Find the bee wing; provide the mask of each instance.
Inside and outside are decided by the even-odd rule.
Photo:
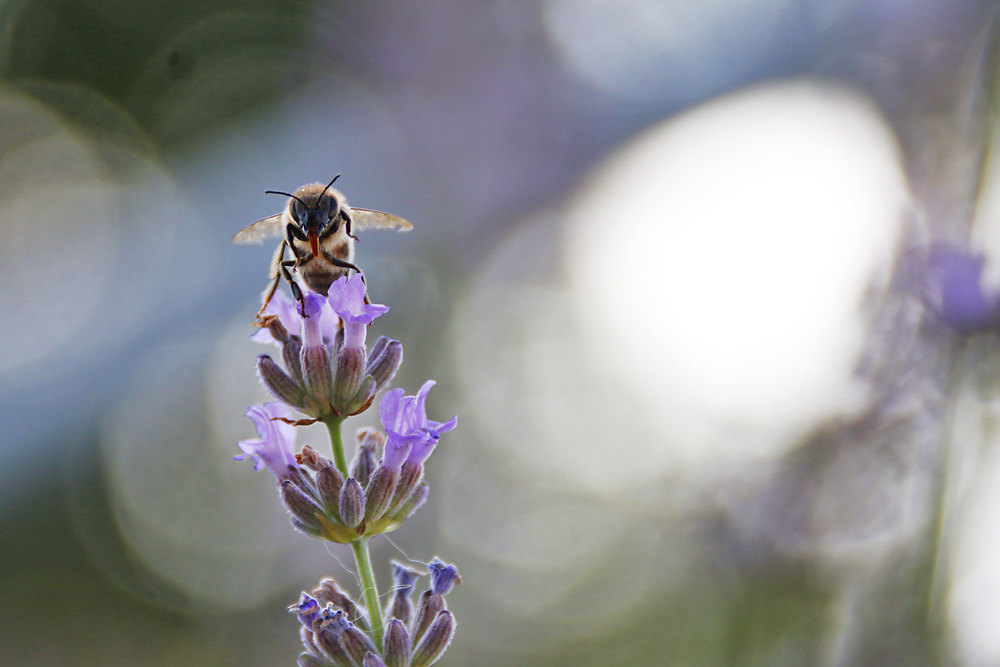
[[[282,215],[281,213],[259,220],[238,231],[233,238],[233,242],[237,244],[258,244],[267,239],[283,235]]]
[[[385,229],[398,228],[398,231],[408,231],[412,229],[412,224],[406,220],[390,214],[379,211],[354,207],[350,207],[354,213],[352,225],[355,230],[364,230],[370,228],[380,228]]]

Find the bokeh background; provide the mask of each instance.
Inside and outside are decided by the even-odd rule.
[[[365,233],[357,251],[374,300],[393,309],[373,329],[404,341],[406,360],[396,383],[412,393],[429,377],[439,381],[429,403],[432,418],[461,420],[430,460],[430,503],[388,540],[373,542],[376,571],[387,586],[389,558],[457,562],[465,581],[448,599],[459,620],[457,638],[441,665],[689,666],[1000,665],[1000,292],[1000,183],[994,160],[999,6],[987,0],[454,0],[355,2],[307,0],[5,0],[0,5],[0,477],[0,663],[7,665],[281,665],[298,655],[297,621],[283,610],[325,575],[353,587],[349,550],[321,545],[291,530],[268,475],[231,461],[238,440],[255,435],[244,410],[266,397],[254,378],[252,327],[272,248],[232,246],[232,233],[284,205],[265,191],[333,178],[353,204],[392,212],[414,222],[412,234]],[[322,434],[306,431],[298,440],[326,447]]]

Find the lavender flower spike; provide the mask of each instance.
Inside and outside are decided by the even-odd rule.
[[[364,348],[367,325],[375,319],[389,310],[388,306],[376,304],[365,303],[366,287],[359,273],[349,278],[345,276],[338,279],[331,286],[328,293],[328,301],[333,310],[342,320],[344,324],[344,347],[352,349]]]
[[[238,445],[244,453],[233,457],[234,461],[242,461],[249,457],[254,463],[254,469],[260,471],[266,466],[279,482],[289,477],[289,466],[295,467],[297,463],[294,455],[295,437],[295,427],[277,419],[283,418],[288,419],[291,415],[289,408],[280,402],[270,402],[263,405],[252,405],[246,414],[254,424],[261,438],[240,441]]]

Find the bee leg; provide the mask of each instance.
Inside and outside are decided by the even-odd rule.
[[[324,252],[325,258],[331,263],[336,266],[343,268],[351,269],[361,275],[363,281],[364,281],[364,277],[359,267],[347,261],[339,259],[328,253]]]
[[[360,240],[357,236],[352,233],[352,221],[350,217],[342,212],[341,214],[345,221],[345,229],[348,236],[356,242],[359,242]]]
[[[281,276],[288,284],[294,300],[300,304],[300,311],[303,317],[306,317],[305,313],[304,298],[300,287],[291,274],[289,267],[296,265],[297,260],[287,260],[280,263],[279,268]]]
[[[281,266],[284,261],[285,252],[287,245],[287,241],[282,241],[276,249],[271,264],[270,275],[272,279],[272,283],[266,293],[262,306],[257,314],[253,325],[262,328],[266,327],[270,321],[274,316],[265,316],[265,312],[277,289],[282,277],[281,272]]]
[[[280,276],[272,280],[272,281],[266,293],[262,306],[256,315],[253,325],[260,328],[266,328],[269,322],[269,318],[274,316],[265,316],[265,312],[278,287],[280,280]]]
[[[370,304],[367,293],[367,283],[364,275],[360,268],[354,264],[351,263],[344,260],[339,259],[328,253],[324,253],[325,257],[328,261],[336,266],[354,270],[360,277],[366,289],[365,296],[365,303]]]

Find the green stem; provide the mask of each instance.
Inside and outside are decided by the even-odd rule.
[[[361,538],[351,543],[356,560],[359,578],[361,582],[372,631],[372,638],[377,648],[381,650],[384,632],[383,621],[376,582],[369,555],[368,538]]]
[[[372,631],[372,639],[377,648],[381,651],[384,629],[378,591],[370,559],[367,538],[362,537],[350,543],[354,553],[359,577]],[[328,417],[323,420],[327,427],[330,435],[334,464],[343,475],[347,477],[347,467],[340,427],[344,419],[337,417]]]
[[[342,418],[330,416],[323,419],[324,423],[327,427],[330,437],[334,463],[338,470],[346,477],[348,476],[347,470],[347,466],[341,432]]]

